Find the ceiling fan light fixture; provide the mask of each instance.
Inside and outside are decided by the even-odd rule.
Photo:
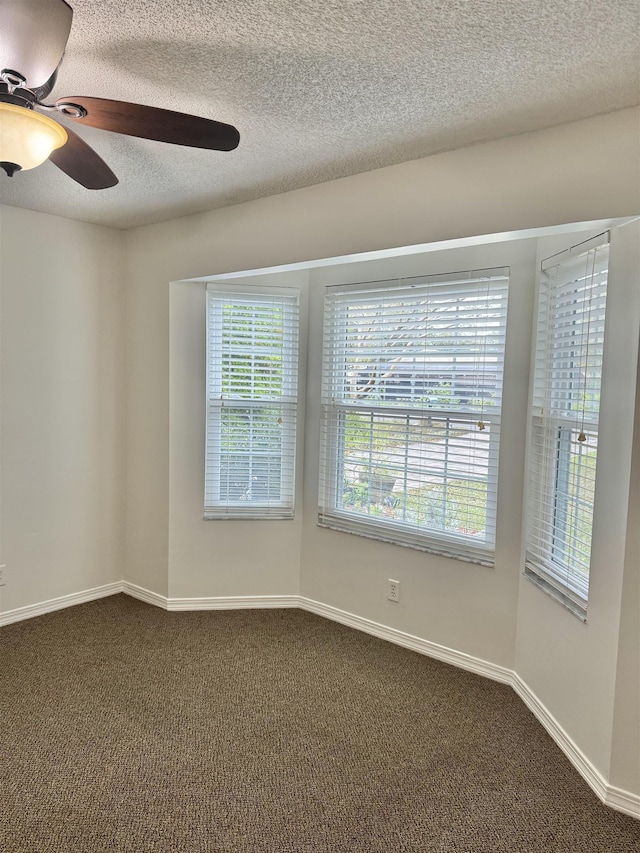
[[[35,168],[44,162],[54,150],[64,145],[68,138],[67,132],[61,125],[49,118],[27,108],[8,103],[0,102],[0,165],[10,177],[15,171]]]

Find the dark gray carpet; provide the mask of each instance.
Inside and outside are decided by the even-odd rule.
[[[0,847],[4,853],[76,853],[92,851],[251,853],[321,853],[401,851],[428,853],[639,853],[640,823],[602,805],[511,689],[297,610],[168,613],[120,595],[0,629]]]

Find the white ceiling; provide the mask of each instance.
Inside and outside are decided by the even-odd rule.
[[[72,0],[74,19],[65,59],[52,97],[87,95],[126,100],[192,113],[236,125],[241,135],[240,148],[228,153],[204,151],[132,138],[71,124],[117,173],[120,185],[103,191],[87,191],[49,163],[9,179],[0,174],[0,202],[118,227],[140,225],[268,195],[482,141],[541,128],[640,103],[640,5],[637,0],[407,0]]]

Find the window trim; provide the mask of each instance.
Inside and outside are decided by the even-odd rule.
[[[556,486],[547,487],[547,492],[543,494],[543,486],[534,481],[533,466],[535,452],[536,430],[545,430],[547,435],[558,432],[556,457],[560,452],[561,432],[578,431],[577,418],[562,414],[550,415],[544,412],[545,400],[540,401],[539,370],[549,373],[552,369],[546,350],[541,356],[541,351],[549,346],[547,336],[551,334],[547,328],[551,317],[549,308],[543,319],[543,291],[546,284],[542,276],[545,272],[561,265],[563,261],[577,259],[606,246],[610,250],[610,231],[606,231],[542,260],[536,291],[534,336],[532,344],[532,371],[530,385],[530,411],[527,447],[528,473],[524,545],[524,576],[540,589],[563,605],[581,621],[586,621],[589,596],[589,575],[583,580],[567,561],[554,560],[552,555],[542,554],[540,547],[532,547],[530,543],[535,528],[538,532],[544,528],[552,531],[552,548],[555,541],[557,502],[562,496]],[[598,402],[598,411],[584,417],[584,433],[596,439],[596,463],[594,473],[594,487],[597,480],[597,442],[599,431],[600,407]],[[554,464],[554,454],[547,452],[545,482],[557,481],[560,461]],[[589,559],[591,564],[596,503],[595,494],[590,503],[591,523]],[[599,367],[599,386],[601,395],[604,370],[605,341],[602,345]],[[544,517],[533,517],[532,503],[545,504]],[[606,326],[608,286],[606,287],[603,321]],[[546,328],[544,341],[539,330],[543,320]],[[607,285],[610,260],[609,253],[607,267]],[[553,298],[549,292],[544,299]]]
[[[270,285],[251,285],[208,282],[206,298],[206,356],[205,431],[205,471],[204,520],[292,520],[295,515],[296,469],[300,355],[300,310],[301,292],[299,287],[278,287]],[[285,334],[289,339],[289,352],[292,362],[285,368],[286,382],[285,393],[276,399],[229,396],[217,395],[221,381],[220,361],[213,363],[210,357],[214,345],[211,338],[212,327],[221,331],[222,325],[219,320],[211,320],[212,302],[226,297],[255,297],[254,304],[271,303],[279,297],[285,298],[292,308],[288,321],[291,326]],[[236,407],[248,410],[277,410],[289,426],[283,437],[280,455],[281,491],[285,495],[278,501],[267,501],[260,503],[252,501],[211,499],[210,482],[220,483],[220,420],[216,413],[226,408]],[[216,389],[211,391],[212,374],[216,374]],[[218,430],[210,421],[218,421]]]
[[[329,426],[331,419],[356,411],[365,414],[435,421],[467,423],[477,429],[478,413],[461,412],[458,408],[435,407],[430,404],[425,409],[380,406],[372,402],[355,404],[336,399],[326,391],[340,384],[340,369],[330,377],[323,376],[318,526],[349,533],[442,556],[491,567],[495,562],[500,423],[502,407],[502,387],[505,362],[506,328],[510,272],[508,266],[488,269],[419,276],[413,278],[328,286],[325,291],[323,375],[331,364],[344,363],[346,345],[339,333],[339,322],[330,316],[328,306],[334,295],[353,295],[357,301],[378,290],[386,290],[396,296],[412,292],[421,284],[427,284],[429,294],[467,291],[475,296],[478,292],[477,278],[489,279],[489,287],[503,291],[504,302],[501,317],[502,350],[499,365],[500,397],[498,406],[490,406],[483,412],[482,419],[490,428],[486,482],[486,537],[484,541],[473,540],[469,537],[435,529],[419,528],[406,522],[351,512],[341,507],[338,492],[342,468],[337,462],[339,426],[333,429]]]

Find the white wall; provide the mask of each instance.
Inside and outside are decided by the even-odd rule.
[[[271,534],[258,525],[201,521],[202,365],[201,284],[168,285],[172,281],[405,245],[635,214],[640,208],[640,111],[636,109],[452,152],[222,210],[135,230],[128,235],[128,452],[127,579],[165,595],[195,597],[295,592],[297,567],[286,566],[300,541],[300,528],[276,523]],[[500,465],[512,473],[501,481],[496,569],[488,570],[316,528],[317,376],[311,369],[307,392],[308,423],[305,471],[300,591],[313,599],[517,670],[602,775],[640,794],[640,783],[624,745],[637,741],[636,655],[632,608],[621,609],[623,585],[634,592],[630,550],[624,564],[626,504],[618,487],[614,505],[622,514],[602,540],[589,620],[586,627],[519,576],[522,479],[531,312],[531,244],[508,248],[517,254],[505,261],[495,246],[485,250],[489,266],[512,263],[515,284],[510,308],[503,444]],[[320,284],[343,273],[336,269],[310,272],[309,365],[316,363],[320,344]],[[391,571],[403,584],[403,604],[387,603],[381,591]],[[627,469],[612,461],[611,471],[625,476],[629,491],[629,413],[624,410]],[[615,567],[608,576],[602,571],[606,545],[616,550]],[[195,376],[187,368],[196,359]]]
[[[297,465],[295,519],[283,521],[203,520],[206,368],[205,353],[206,282],[183,281],[172,284],[170,290],[170,436],[169,541],[169,596],[176,598],[212,596],[297,595],[299,590],[302,521],[303,513],[302,490],[303,465]],[[287,286],[301,287],[301,346],[306,351],[307,272],[287,274]],[[298,416],[297,458],[301,461],[304,445],[304,406]],[[277,283],[280,276],[260,276],[259,284]],[[301,396],[304,388],[305,358],[299,366]]]
[[[610,782],[614,785],[627,791],[640,791],[640,466],[640,370],[637,381],[634,446],[632,464],[629,509],[627,520],[627,550],[625,556],[625,569],[623,585],[615,700]],[[636,248],[636,254],[640,254],[640,244]]]
[[[512,669],[519,572],[513,570],[519,564],[524,448],[536,240],[530,239],[469,248],[444,250],[394,259],[335,266],[311,271],[309,359],[307,390],[307,452],[305,460],[305,517],[303,538],[301,594],[396,629]],[[505,266],[510,267],[510,277],[500,456],[500,471],[497,515],[496,566],[492,569],[317,527],[318,463],[320,420],[322,325],[324,286],[351,281],[383,280],[406,276]],[[386,599],[387,579],[391,577],[401,582],[401,600],[397,604]]]
[[[293,523],[276,523],[266,548],[259,524],[201,521],[201,469],[203,362],[190,371],[203,342],[202,285],[174,281],[391,247],[635,214],[640,206],[640,110],[634,109],[456,151],[221,210],[121,233],[22,210],[1,209],[3,561],[8,563],[10,581],[2,591],[5,610],[122,578],[124,478],[126,482],[126,579],[161,594],[182,597],[294,593],[299,589],[307,595],[504,666],[514,665],[605,777],[640,794],[640,780],[626,746],[637,742],[637,623],[634,608],[622,596],[637,593],[636,547],[626,543],[627,509],[602,541],[617,549],[611,576],[604,574],[605,553],[600,551],[591,618],[586,627],[518,576],[517,536],[519,532],[524,409],[532,294],[525,269],[532,245],[508,246],[516,283],[510,308],[505,403],[510,426],[503,435],[501,465],[514,467],[501,486],[497,566],[492,571],[324,530],[314,526],[317,405],[313,382],[308,387],[309,423],[303,511]],[[614,505],[622,508],[624,487],[637,511],[638,497],[629,480],[630,430],[624,383],[615,391],[625,413],[625,433],[619,445],[627,463],[610,462],[623,481]],[[319,289],[325,272],[310,275],[310,352],[319,352]],[[411,595],[400,605],[387,604],[379,591],[391,565]],[[504,265],[496,246],[484,248],[489,264]]]
[[[2,562],[7,563],[7,583],[1,590],[0,610],[6,611],[121,580],[124,560],[124,356],[123,235],[118,231],[4,206],[0,208],[1,382]]]
[[[522,576],[518,606],[515,670],[605,778],[618,773],[617,762],[635,763],[639,772],[638,731],[633,732],[633,707],[639,711],[640,671],[632,669],[633,651],[626,662],[621,661],[617,686],[619,703],[628,703],[625,731],[627,753],[612,755],[619,645],[621,641],[623,588],[626,583],[628,593],[637,588],[638,563],[633,567],[627,547],[632,450],[640,316],[639,230],[637,222],[613,230],[608,284],[602,391],[599,427],[597,482],[595,499],[588,616],[586,624],[572,617]],[[538,261],[568,246],[564,237],[539,241]],[[631,617],[633,602],[626,602],[625,632],[633,631]],[[629,782],[631,774],[626,770],[623,777]]]
[[[170,493],[169,488],[169,282],[178,280],[447,239],[634,214],[638,209],[640,109],[632,109],[459,150],[219,210],[133,230],[127,234],[127,345],[128,357],[127,416],[127,578],[166,596],[168,590]]]
[[[294,571],[279,565],[280,557],[292,558],[299,535],[297,528],[274,524],[278,560],[265,559],[259,526],[243,529],[240,552],[234,527],[200,521],[200,448],[202,441],[202,403],[196,400],[204,375],[188,376],[185,364],[195,358],[203,330],[191,337],[202,293],[201,285],[169,287],[173,281],[413,244],[637,214],[640,209],[640,110],[633,109],[443,154],[224,209],[131,231],[127,236],[127,337],[128,359],[127,414],[127,579],[161,594],[194,597],[295,591]],[[512,477],[501,480],[497,565],[492,571],[315,528],[317,389],[309,382],[304,524],[300,589],[305,595],[505,666],[515,666],[600,773],[640,795],[640,784],[622,745],[637,741],[636,652],[617,659],[619,639],[632,644],[637,636],[629,613],[620,609],[625,572],[624,551],[627,506],[618,488],[614,504],[623,514],[602,541],[617,549],[609,586],[601,549],[590,621],[584,625],[530,584],[520,580],[519,536],[532,290],[527,288],[524,263],[531,249],[521,246],[522,255],[512,259],[517,283],[511,308],[505,398],[510,428],[504,432],[501,466],[512,466]],[[319,271],[311,274],[310,364],[317,356],[319,344]],[[387,604],[380,592],[391,567],[408,594],[402,605]],[[612,461],[612,471],[623,472],[629,496],[629,414],[624,404],[626,469]],[[489,247],[490,265],[505,263]],[[191,427],[184,412],[194,406]]]

